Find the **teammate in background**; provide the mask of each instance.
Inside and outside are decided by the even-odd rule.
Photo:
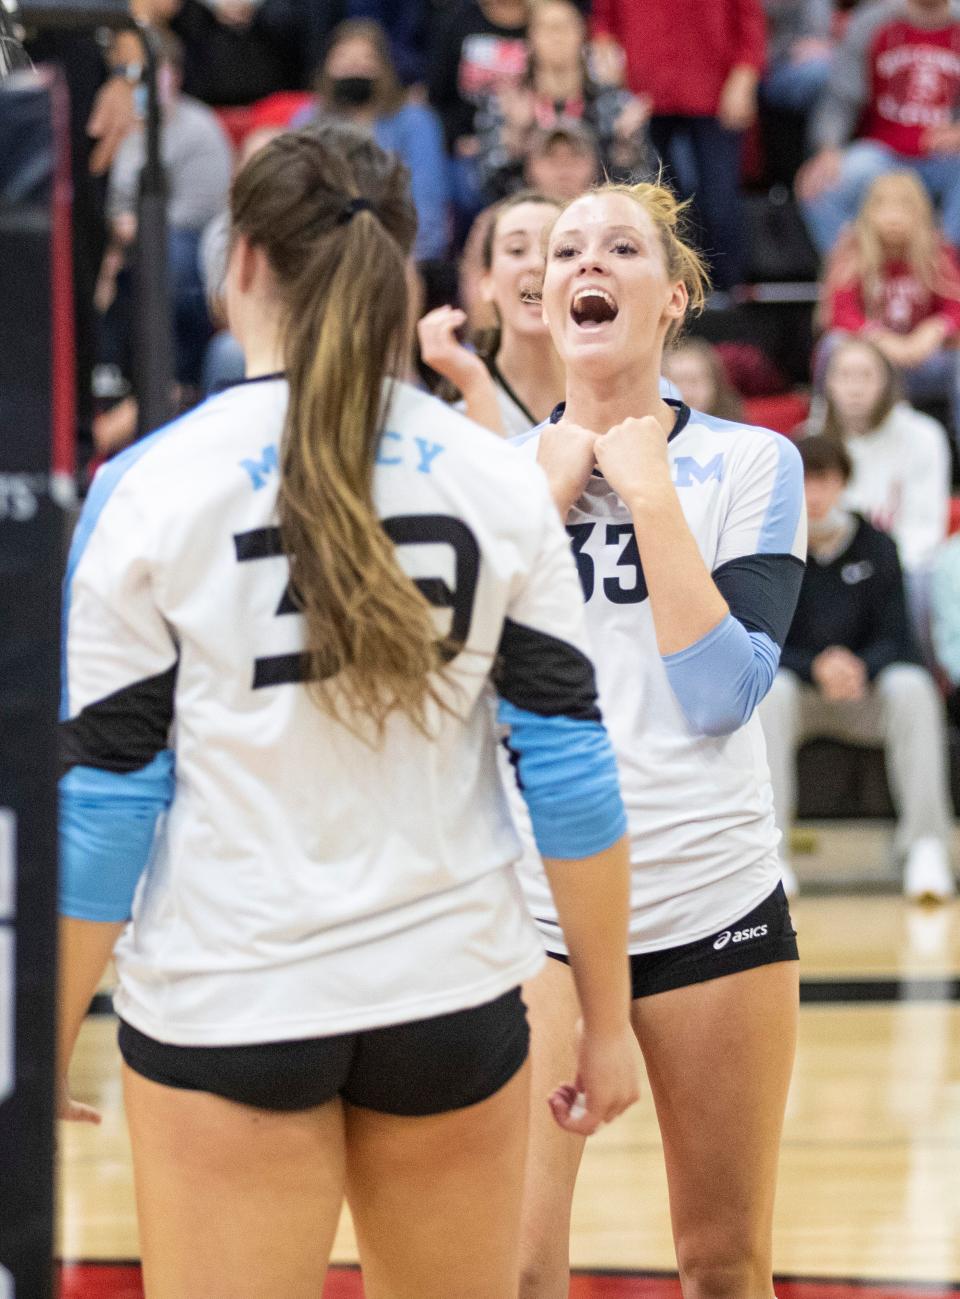
[[[467,323],[467,314],[459,308],[444,305],[430,312],[418,323],[422,359],[451,385],[461,397],[465,414],[503,437],[525,433],[546,417],[562,397],[564,383],[562,366],[542,317],[538,296],[543,272],[543,240],[545,230],[556,217],[560,205],[534,191],[522,191],[496,206],[481,243],[480,297],[496,316],[494,327],[477,332],[474,351],[462,345],[455,333]]]
[[[551,1102],[558,1123],[587,1134],[636,1098],[624,955],[628,886],[625,821],[610,744],[600,719],[574,567],[544,478],[433,399],[389,379],[407,344],[405,271],[416,223],[400,165],[343,127],[279,136],[248,163],[234,183],[226,297],[229,325],[245,350],[248,379],[117,458],[97,476],[74,540],[67,578],[64,726],[61,1045],[63,1076],[91,994],[116,943],[117,999],[146,1288],[151,1299],[220,1294],[236,1299],[300,1299],[320,1293],[344,1191],[352,1207],[369,1299],[501,1299],[515,1292],[528,1105],[527,1026],[518,986],[544,958],[513,873],[519,847],[498,780],[489,696],[496,690],[575,962],[585,1028],[573,1077]],[[61,1113],[77,1120],[97,1116],[69,1098],[64,1080]]]
[[[767,431],[707,416],[658,394],[663,347],[680,328],[689,306],[701,307],[707,285],[699,256],[678,236],[678,203],[666,188],[645,185],[603,186],[567,206],[550,233],[543,293],[544,315],[566,369],[567,401],[544,426],[518,441],[519,453],[542,464],[578,561],[601,694],[620,768],[632,842],[631,966],[633,1027],[645,1059],[664,1143],[675,1242],[684,1299],[771,1299],[771,1236],[779,1141],[795,1046],[798,994],[797,943],[780,879],[770,783],[756,706],[772,683],[803,575],[806,538],[801,465],[792,443]],[[534,1111],[523,1239],[522,1299],[556,1299],[567,1294],[569,1211],[583,1143],[576,1134],[549,1130]],[[553,958],[527,991],[533,1029],[533,1095],[573,1061],[576,997],[561,927],[522,807],[517,808],[526,847],[521,873],[529,903]]]

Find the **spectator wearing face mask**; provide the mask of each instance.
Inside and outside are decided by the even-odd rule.
[[[316,76],[317,112],[296,117],[293,125],[301,125],[312,116],[340,119],[368,130],[380,147],[399,156],[410,172],[412,193],[418,216],[418,230],[414,252],[418,261],[443,257],[449,243],[449,204],[447,162],[444,151],[442,129],[437,115],[426,105],[406,101],[396,75],[386,34],[377,23],[361,19],[346,21],[335,29],[325,58]]]

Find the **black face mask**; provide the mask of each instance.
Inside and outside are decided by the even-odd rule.
[[[332,78],[331,85],[333,102],[344,107],[362,107],[369,103],[373,97],[376,83],[372,77],[355,77]]]

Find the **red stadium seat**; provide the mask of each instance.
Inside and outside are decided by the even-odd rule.
[[[248,105],[236,106],[216,108],[216,114],[234,149],[238,149],[244,137],[251,128],[251,122],[252,106]]]
[[[809,398],[805,393],[788,393],[769,396],[760,396],[745,399],[743,403],[746,422],[773,430],[788,435],[808,417],[810,403]]]
[[[314,103],[314,96],[308,92],[285,92],[272,94],[249,105],[221,107],[215,111],[234,148],[239,149],[247,135],[256,130],[272,127],[286,129],[297,114]]]

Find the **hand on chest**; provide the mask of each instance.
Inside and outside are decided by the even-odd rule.
[[[586,603],[596,600],[615,605],[641,604],[648,599],[648,589],[633,519],[623,502],[601,476],[596,475],[567,519],[567,528]],[[671,476],[686,522],[696,541],[707,566],[712,568],[720,534],[724,457],[719,453],[712,457],[671,456]]]

